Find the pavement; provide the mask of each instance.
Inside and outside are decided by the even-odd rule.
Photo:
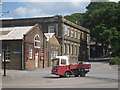
[[[49,67],[42,69],[36,69],[31,71],[23,70],[25,71],[15,70],[7,70],[7,76],[2,76],[2,88],[118,88],[118,66],[110,66],[108,63],[104,62],[91,62],[92,66],[91,70],[90,71],[86,76],[87,77],[75,77],[73,76],[69,78],[60,78],[60,77],[56,75],[52,75],[51,72],[51,67]],[[2,73],[3,75],[3,72]]]
[[[106,58],[90,58],[90,60],[88,61],[93,62],[102,62],[107,61],[107,62],[113,57],[108,57]]]

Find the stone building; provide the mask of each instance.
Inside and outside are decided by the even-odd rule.
[[[90,30],[87,29],[74,23],[70,21],[65,19],[64,17],[59,16],[56,16],[52,17],[44,17],[32,18],[18,19],[14,19],[2,20],[2,23],[3,27],[8,27],[25,26],[32,26],[36,24],[37,22],[41,27],[41,31],[42,29],[43,34],[46,33],[55,33],[55,36],[59,42],[60,46],[59,51],[59,55],[66,55],[70,57],[70,62],[72,63],[76,62],[80,60],[84,60],[84,61],[89,59],[90,53],[90,45],[89,47],[90,39]]]

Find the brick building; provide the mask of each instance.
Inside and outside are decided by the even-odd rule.
[[[76,62],[80,60],[84,60],[84,61],[89,59],[90,53],[90,45],[89,47],[90,39],[90,30],[87,29],[74,23],[70,21],[65,19],[64,17],[58,16],[53,16],[55,17],[50,17],[34,18],[18,19],[14,19],[2,20],[2,26],[4,27],[8,27],[25,26],[32,26],[36,24],[37,22],[41,27],[41,31],[44,33],[42,34],[47,33],[55,33],[55,36],[59,42],[60,46],[59,50],[57,51],[59,51],[59,55],[67,55],[71,58],[70,59],[71,64],[72,62]]]
[[[0,30],[1,33],[2,31],[2,35],[0,35],[0,39],[2,40],[2,51],[4,51],[6,52],[6,65],[8,69],[31,69],[43,67],[47,67],[48,65],[48,49],[47,45],[46,38],[43,34],[41,30],[41,29],[40,25],[36,24],[33,26],[28,26],[12,27],[5,27]],[[58,43],[50,43],[52,49],[53,45],[55,47],[54,51],[58,51],[59,45]],[[57,42],[58,42],[55,36],[53,35],[51,39]],[[2,52],[2,61],[4,61],[4,53]],[[44,51],[44,55],[43,57],[43,53]]]

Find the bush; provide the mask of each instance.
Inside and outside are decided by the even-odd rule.
[[[120,65],[120,58],[118,57],[114,57],[116,58],[113,58],[109,61],[110,65]]]

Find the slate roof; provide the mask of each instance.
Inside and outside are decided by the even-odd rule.
[[[24,26],[22,27],[12,27],[4,28],[0,28],[0,40],[12,40],[23,39],[24,34],[25,34],[30,30],[32,30],[30,29],[34,26]]]

